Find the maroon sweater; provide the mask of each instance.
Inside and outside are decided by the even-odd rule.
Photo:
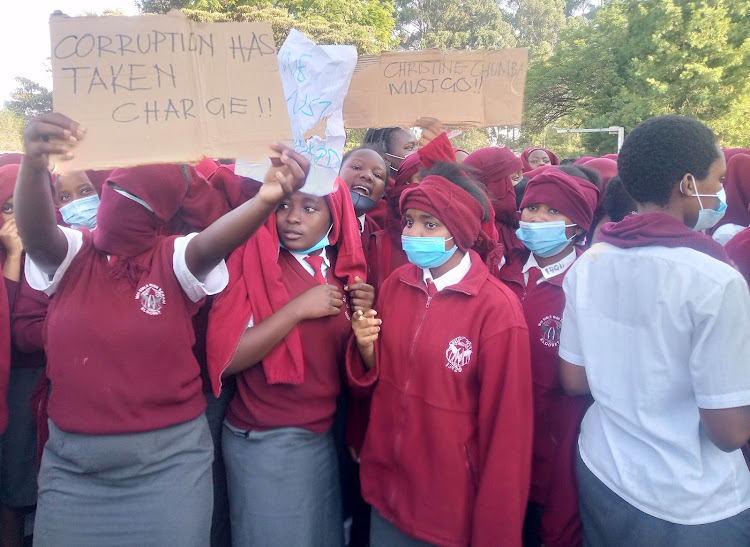
[[[534,441],[530,497],[533,502],[546,506],[541,523],[541,534],[544,544],[551,547],[572,547],[582,544],[582,528],[578,507],[578,495],[575,471],[575,453],[581,420],[592,401],[591,397],[570,397],[562,390],[559,380],[559,359],[558,352],[565,299],[562,284],[566,272],[544,281],[536,283],[543,276],[537,267],[529,271],[530,286],[526,288],[522,303],[530,338],[533,392],[534,396]]]
[[[20,282],[5,280],[9,299],[10,311],[12,351],[11,362],[11,368],[32,367],[43,367],[46,363],[44,349],[43,328],[50,299],[43,292],[32,289],[26,280],[22,269]]]
[[[202,391],[199,367],[192,351],[194,336],[192,318],[201,304],[190,301],[173,272],[174,237],[161,237],[153,248],[139,258],[151,268],[140,273],[137,285],[133,286],[124,278],[114,278],[111,274],[112,267],[105,254],[94,247],[90,231],[84,231],[83,245],[65,274],[56,293],[51,297],[45,331],[48,372],[52,387],[49,402],[49,416],[58,428],[69,432],[87,434],[112,434],[150,431],[192,420],[205,410],[206,403]]]
[[[370,420],[361,456],[360,475],[364,499],[401,530],[421,540],[447,546],[519,546],[527,501],[532,445],[532,404],[528,334],[520,306],[510,290],[489,274],[479,255],[471,250],[471,268],[462,281],[429,298],[420,268],[410,264],[395,271],[381,288],[376,307],[384,324],[376,345],[376,367],[366,373],[354,339],[350,339],[346,362],[350,385],[356,390],[374,391]]]
[[[299,327],[305,362],[305,381],[301,384],[269,384],[260,363],[245,371],[237,376],[237,393],[231,402],[227,414],[227,421],[239,429],[263,431],[279,427],[299,427],[321,434],[331,427],[336,407],[336,399],[340,392],[345,348],[351,329],[347,302],[339,315],[300,322]],[[316,281],[288,251],[281,249],[279,256],[283,282],[287,289],[290,299],[317,285]],[[346,294],[343,288],[344,283],[333,275],[335,260],[335,247],[329,246],[327,251],[331,266],[327,272],[327,282],[337,286],[342,295]]]

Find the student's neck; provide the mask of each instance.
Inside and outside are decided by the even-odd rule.
[[[540,267],[545,267],[552,264],[555,264],[570,254],[575,244],[572,241],[564,250],[556,254],[549,257],[542,257],[534,254],[535,259],[537,263]]]
[[[654,203],[646,203],[642,204],[637,204],[637,213],[640,215],[652,213],[659,213],[671,216],[679,220],[681,222],[685,224],[684,211],[678,208],[671,206],[669,202],[665,207]]]
[[[440,266],[435,268],[430,268],[430,272],[434,280],[440,277],[451,270],[458,265],[466,254],[463,250],[457,249],[456,251],[447,262]]]

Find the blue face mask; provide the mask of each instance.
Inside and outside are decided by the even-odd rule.
[[[96,194],[85,198],[79,199],[60,207],[60,212],[66,224],[74,228],[86,227],[92,231],[96,226],[96,218],[97,212],[100,202],[100,197]]]
[[[566,227],[576,226],[575,224],[567,225],[562,221],[531,223],[521,221],[520,226],[516,231],[516,235],[529,250],[536,255],[542,257],[548,257],[553,256],[561,252],[568,246],[575,236],[568,239],[565,232]]]
[[[309,254],[313,252],[321,249],[330,245],[329,236],[332,229],[332,224],[325,236],[314,245],[306,250],[292,250],[287,247],[282,243],[280,242],[281,247],[295,253],[304,254]]]
[[[707,230],[714,227],[723,217],[727,208],[725,191],[723,188],[716,194],[693,194],[699,201],[701,209],[698,215],[698,219],[695,225],[692,229],[698,231]],[[701,197],[715,197],[719,199],[720,204],[717,210],[704,208]]]
[[[445,242],[453,238],[446,239],[441,237],[417,237],[401,235],[402,247],[410,262],[423,269],[436,268],[443,265],[451,258],[458,248],[455,244],[449,251],[445,251]]]

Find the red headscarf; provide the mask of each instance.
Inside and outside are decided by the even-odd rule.
[[[442,221],[453,237],[456,244],[461,250],[466,251],[472,248],[476,243],[480,233],[481,225],[485,212],[481,204],[473,196],[457,185],[440,176],[431,175],[424,178],[420,184],[405,191],[401,197],[400,206],[402,213],[411,208],[423,211]]]
[[[544,148],[540,147],[533,147],[524,151],[521,156],[522,164],[522,170],[525,172],[530,171],[533,169],[528,162],[528,158],[531,153],[537,150],[542,150],[547,153],[550,159],[550,165],[559,165],[559,161],[556,155],[550,151]]]
[[[558,210],[575,224],[588,231],[591,225],[599,193],[598,187],[588,181],[567,174],[557,169],[551,169],[535,177],[528,182],[521,206],[523,208],[539,203],[543,203]]]
[[[0,155],[0,166],[3,166],[11,164],[20,164],[24,154],[18,153],[6,153]]]
[[[540,174],[550,169],[554,169],[554,166],[550,164],[546,165],[543,165],[532,170],[524,172],[524,178],[531,179]]]
[[[610,179],[618,174],[617,162],[614,160],[602,157],[603,158],[595,158],[582,163],[582,165],[596,169],[600,174],[603,182],[602,195]]]
[[[727,165],[731,158],[738,154],[743,154],[750,155],[750,148],[724,148],[723,151]]]
[[[601,156],[601,158],[608,159],[610,159],[616,162],[618,158],[618,154],[616,153],[612,153],[608,154]]]
[[[726,224],[735,224],[743,226],[750,226],[750,212],[747,210],[750,205],[750,155],[742,153],[732,155],[727,164],[727,171],[725,179],[724,186],[726,192],[727,208],[725,215],[717,225],[717,227]]]
[[[589,156],[582,156],[574,161],[574,164],[580,165],[585,163],[596,158]]]
[[[476,169],[476,176],[488,189],[492,198],[496,226],[500,240],[506,253],[515,248],[524,248],[522,244],[515,234],[515,230],[518,226],[517,210],[515,192],[510,175],[522,169],[522,161],[507,147],[488,147],[473,152],[464,160],[463,164]]]
[[[219,395],[221,387],[220,376],[230,362],[251,317],[257,325],[291,301],[281,278],[281,269],[278,263],[280,249],[275,217],[272,213],[266,222],[246,244],[233,252],[227,262],[230,278],[228,286],[215,301],[210,313],[207,340],[207,352],[209,371],[215,394]],[[333,273],[348,284],[353,283],[355,276],[366,279],[366,265],[357,221],[347,185],[337,178],[335,191],[326,197],[333,220],[333,227],[329,235],[330,244],[337,246],[337,255]],[[306,380],[302,345],[298,329],[294,328],[263,360],[262,366],[269,383],[301,384]]]
[[[209,179],[217,170],[221,165],[219,162],[210,158],[203,158],[195,167],[196,171],[201,174],[204,178]]]
[[[19,164],[6,164],[0,167],[0,207],[2,207],[7,201],[13,197],[16,181],[20,166]],[[0,226],[3,226],[3,221],[0,217]]]
[[[390,226],[400,226],[399,205],[401,194],[406,188],[412,177],[424,168],[428,169],[438,162],[456,162],[455,151],[446,133],[443,132],[427,144],[405,158],[399,168],[393,185],[386,189],[385,197],[391,213],[388,224]]]
[[[584,166],[596,169],[600,174],[602,180],[602,184],[592,222],[589,236],[593,239],[593,231],[605,215],[604,206],[605,194],[606,188],[611,178],[617,175],[618,171],[616,160],[602,157],[593,159],[583,163]]]
[[[103,187],[106,182],[111,174],[113,170],[86,170],[85,173],[87,177],[96,190],[97,194],[101,197]]]

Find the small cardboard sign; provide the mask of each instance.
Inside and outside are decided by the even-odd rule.
[[[347,128],[364,128],[394,126],[411,126],[416,119],[425,116],[438,118],[447,125],[464,126],[496,126],[521,124],[523,99],[528,61],[528,48],[515,49],[446,51],[434,50],[395,52],[384,52],[380,55],[363,56],[359,58],[344,106],[344,120]]]

